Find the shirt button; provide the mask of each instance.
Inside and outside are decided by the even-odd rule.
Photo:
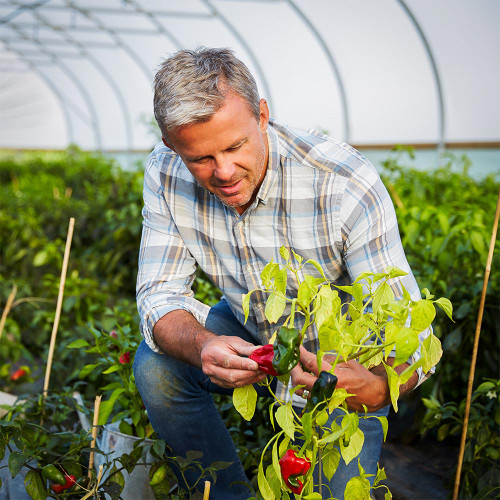
[[[264,306],[263,305],[262,303],[259,303],[256,305],[257,309],[262,310]]]
[[[248,264],[246,267],[246,269],[248,273],[252,273],[253,272],[253,268],[251,264]]]

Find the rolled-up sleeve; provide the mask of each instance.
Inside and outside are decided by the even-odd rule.
[[[413,301],[421,299],[421,293],[406,258],[401,241],[395,211],[390,197],[378,174],[372,166],[367,164],[361,176],[351,178],[345,188],[341,217],[341,227],[344,243],[344,257],[349,274],[353,280],[363,272],[384,272],[388,267],[393,266],[400,268],[408,273],[405,277],[392,279],[388,282],[393,290],[396,298],[402,298],[402,285],[407,289]],[[434,367],[426,374],[418,367],[418,386],[435,371]],[[408,361],[409,365],[417,362],[421,358],[420,347]],[[433,330],[429,328],[419,333],[419,338],[421,343]],[[412,319],[408,318],[408,327]],[[390,356],[395,355],[394,349]]]
[[[173,310],[183,309],[191,313],[203,326],[210,308],[194,298],[191,286],[195,278],[196,262],[185,245],[180,236],[165,197],[164,185],[161,181],[161,169],[164,161],[170,161],[163,155],[158,155],[153,152],[149,158],[145,171],[143,196],[144,206],[142,211],[143,225],[140,249],[136,294],[138,311],[140,316],[140,327],[141,333],[149,347],[156,352],[162,353],[153,336],[153,330],[157,321]]]

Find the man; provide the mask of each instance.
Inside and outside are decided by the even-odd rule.
[[[205,466],[216,460],[234,462],[230,468],[219,472],[210,498],[240,499],[249,497],[249,491],[240,483],[247,480],[229,435],[213,403],[210,392],[231,394],[233,388],[261,382],[266,376],[248,356],[260,345],[267,343],[279,325],[270,325],[264,317],[265,296],[261,292],[253,295],[248,323],[244,324],[241,295],[260,286],[260,273],[269,260],[280,261],[279,249],[283,244],[303,256],[320,262],[329,280],[340,285],[348,284],[363,271],[382,271],[389,266],[399,266],[410,273],[392,286],[399,295],[401,281],[415,298],[420,295],[402,250],[393,205],[373,166],[355,149],[316,132],[299,132],[269,119],[268,103],[259,97],[254,79],[245,66],[228,49],[202,49],[178,52],[164,62],[155,78],[154,111],[163,139],[150,156],[145,174],[143,224],[137,291],[143,341],[135,357],[135,378],[154,428],[176,454],[184,456],[187,450],[202,451]],[[355,395],[348,401],[352,409],[361,409],[363,404],[378,415],[386,415],[390,399],[384,367],[379,366],[370,371],[353,361],[336,366],[337,384]],[[310,327],[299,364],[292,372],[292,385],[304,384],[309,392],[318,374],[315,353],[318,348],[317,330]],[[360,462],[367,472],[375,472],[383,433],[377,419],[365,419],[361,425],[366,438]],[[223,293],[223,300],[211,309],[193,298],[191,287],[197,265]],[[358,472],[355,460],[348,467],[341,463],[331,485],[334,495],[342,499],[346,481]],[[419,372],[401,390],[401,395],[427,376]],[[289,399],[288,389],[278,384],[277,395]],[[293,403],[304,405],[303,390],[298,391]],[[290,281],[287,291],[291,297],[297,292],[295,283]],[[267,391],[256,386],[260,396]]]

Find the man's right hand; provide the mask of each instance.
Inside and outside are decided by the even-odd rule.
[[[245,341],[238,337],[228,336],[214,336],[205,340],[202,347],[201,356],[202,370],[210,379],[214,383],[222,387],[229,388],[241,387],[247,385],[257,383],[265,379],[266,375],[260,370],[257,363],[247,357],[256,349],[259,347]]]

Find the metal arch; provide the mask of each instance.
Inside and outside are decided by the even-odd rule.
[[[8,50],[17,53],[21,60],[22,60],[37,73],[42,80],[48,85],[56,97],[60,102],[65,119],[66,124],[66,128],[70,143],[74,143],[74,132],[72,124],[67,108],[66,102],[64,97],[57,88],[48,77],[46,77],[44,73],[37,68],[35,64],[30,61],[25,59],[21,51],[12,47],[8,47]]]
[[[224,25],[233,35],[243,47],[252,61],[261,81],[263,85],[265,94],[267,94],[267,99],[269,102],[271,108],[273,108],[273,100],[271,91],[264,72],[258,60],[253,51],[242,36],[224,15],[208,0],[202,0],[208,7],[215,16],[219,18]]]
[[[66,0],[65,2],[68,7],[77,11],[95,23],[97,27],[110,35],[114,39],[116,46],[123,49],[139,67],[146,77],[149,83],[151,79],[151,74],[149,69],[138,55],[131,49],[129,45],[124,43],[122,39],[110,28],[104,25],[101,21],[97,19],[90,13],[88,9],[83,9],[77,6],[70,1],[72,0]]]
[[[127,0],[128,4],[133,6],[137,12],[147,16],[152,23],[157,28],[158,32],[166,37],[176,48],[178,50],[182,49],[182,45],[178,39],[173,35],[160,23],[156,19],[150,12],[146,10],[139,4],[134,0]]]
[[[286,1],[300,18],[316,39],[323,51],[329,63],[336,81],[339,88],[340,95],[343,114],[343,121],[344,137],[346,142],[350,142],[350,119],[345,88],[338,67],[330,50],[324,39],[308,17],[305,14],[296,4],[293,0],[286,0]]]
[[[436,62],[433,53],[424,33],[419,23],[407,5],[404,0],[397,0],[409,18],[418,34],[423,44],[432,69],[433,74],[438,95],[439,127],[439,133],[438,152],[443,152],[445,148],[445,131],[446,127],[444,105],[444,96],[440,77]]]
[[[10,28],[14,30],[24,39],[32,42],[39,46],[42,52],[49,56],[56,65],[59,65],[79,90],[83,98],[86,103],[92,118],[92,122],[96,145],[98,150],[102,150],[102,146],[98,119],[95,107],[92,100],[84,87],[74,73],[61,60],[42,44],[37,40],[27,36],[14,24],[7,24]]]
[[[126,151],[130,152],[133,141],[132,124],[127,105],[121,90],[105,67],[93,56],[88,52],[86,50],[83,45],[72,38],[64,28],[59,28],[56,30],[63,33],[67,42],[74,45],[79,48],[83,56],[87,58],[101,73],[102,75],[111,87],[117,98],[125,120],[125,126],[127,145]],[[39,12],[35,11],[32,13],[45,26],[54,30],[57,29],[48,22],[46,20]]]

